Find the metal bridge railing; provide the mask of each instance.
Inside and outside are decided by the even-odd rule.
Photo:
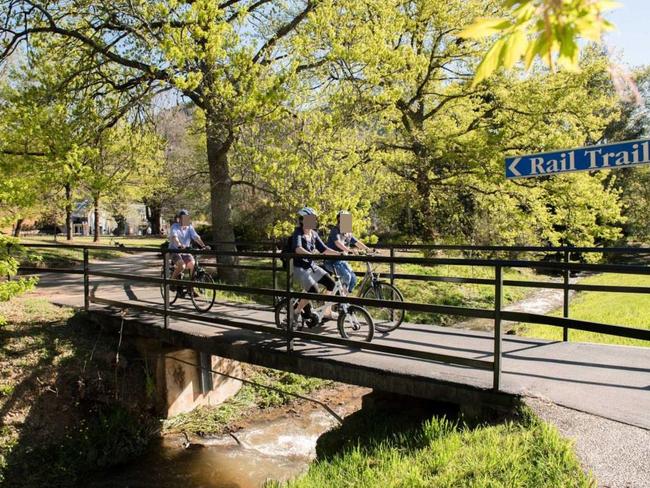
[[[650,341],[650,330],[578,320],[569,318],[569,290],[650,294],[650,287],[571,284],[569,280],[570,273],[580,271],[650,275],[650,267],[637,265],[603,264],[570,262],[570,253],[583,252],[645,254],[650,253],[650,249],[620,248],[558,248],[487,246],[411,246],[410,249],[499,250],[530,252],[563,253],[561,262],[517,260],[398,256],[397,252],[405,248],[402,244],[388,246],[388,256],[346,256],[345,260],[376,263],[388,265],[390,283],[400,280],[436,281],[494,286],[494,307],[490,309],[463,307],[406,301],[402,302],[353,297],[327,296],[327,302],[358,304],[362,306],[384,307],[409,311],[488,319],[494,322],[493,361],[437,353],[384,344],[369,343],[295,330],[290,327],[285,331],[269,326],[210,315],[171,310],[169,303],[169,286],[193,284],[187,280],[172,280],[168,275],[168,266],[163,264],[163,278],[94,270],[90,267],[89,252],[93,250],[113,250],[132,253],[162,254],[162,263],[167,263],[169,254],[180,251],[150,247],[98,246],[47,244],[22,244],[26,247],[39,248],[63,247],[83,250],[83,269],[21,267],[22,272],[51,272],[83,274],[85,311],[93,303],[163,316],[164,327],[169,327],[169,318],[196,320],[206,323],[260,332],[285,339],[287,352],[293,351],[295,338],[369,351],[373,351],[485,370],[493,371],[493,389],[500,390],[502,351],[502,321],[524,322],[562,327],[564,341],[568,340],[568,329],[574,329]],[[199,283],[202,288],[265,296],[295,298],[322,299],[322,295],[294,291],[292,273],[294,254],[282,254],[277,249],[277,243],[270,242],[270,251],[181,250],[181,252],[215,257],[217,267],[227,267],[271,272],[273,287],[267,288],[218,283],[213,284]],[[503,290],[505,286],[563,289],[563,318],[533,313],[507,311],[503,309]],[[162,285],[164,289],[162,308],[158,307],[97,297],[90,290],[91,277],[102,277],[134,282]],[[396,273],[397,265],[414,264],[426,267],[442,265],[488,267],[494,269],[494,278],[446,277]],[[543,269],[560,273],[564,279],[561,283],[525,280],[503,280],[503,268],[520,268]],[[271,260],[271,265],[239,264],[244,260],[260,260]],[[240,263],[228,264],[219,263],[220,257],[235,257]],[[281,258],[287,258],[290,264],[285,271],[276,262]],[[339,256],[318,256],[324,260],[337,260]],[[277,283],[284,273],[283,284]]]

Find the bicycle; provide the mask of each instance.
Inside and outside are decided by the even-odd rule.
[[[334,304],[338,312],[337,327],[340,335],[345,339],[362,340],[370,343],[374,336],[374,326],[372,317],[364,307],[342,303]],[[332,306],[332,302],[327,303],[324,295],[322,305],[315,306],[313,302],[311,314],[307,316],[300,315],[300,322],[297,330],[302,330],[305,326],[312,328],[319,326],[325,321],[324,317],[326,309]],[[288,315],[287,298],[285,297],[276,304],[274,311],[276,327],[287,330],[288,325]],[[332,295],[346,296],[346,292],[338,275],[334,272],[335,286]],[[299,302],[297,298],[291,300],[291,305],[295,308]]]
[[[190,284],[186,285],[176,285],[175,293],[170,293],[169,304],[172,305],[180,298],[186,298],[188,294],[195,308],[199,312],[208,312],[214,304],[216,297],[216,291],[212,288],[203,287],[199,284]],[[200,266],[199,256],[195,255],[195,264],[191,275],[189,281],[208,284],[214,284],[214,281],[208,272],[204,268]],[[170,258],[167,264],[169,268],[168,273],[168,278],[172,276],[175,266]],[[161,294],[164,300],[164,284],[160,285]],[[161,278],[164,278],[164,268],[161,272]],[[184,271],[180,278],[183,279]]]
[[[387,282],[380,280],[380,273],[376,273],[376,267],[373,268],[370,262],[365,262],[366,267],[366,271],[361,281],[356,288],[356,296],[362,298],[400,302],[404,301],[402,293],[393,285]],[[374,307],[370,306],[366,307],[373,319],[375,328],[378,331],[384,333],[390,332],[398,328],[404,320],[405,311],[402,309],[397,309],[390,307]],[[365,255],[372,256],[378,254],[374,252]]]

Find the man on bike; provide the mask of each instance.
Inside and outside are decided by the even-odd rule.
[[[298,224],[294,231],[291,241],[291,252],[301,255],[309,256],[321,254],[330,255],[341,255],[342,253],[327,247],[320,238],[316,230],[316,213],[311,207],[304,207],[298,211]],[[313,258],[305,257],[294,258],[294,278],[298,280],[306,292],[315,293],[319,292],[318,284],[324,285],[329,293],[335,289],[335,283],[331,276],[322,268],[313,262]],[[303,316],[311,316],[311,306],[308,299],[301,299],[295,309],[295,313],[304,312]]]
[[[181,209],[176,216],[176,222],[171,227],[169,235],[169,249],[181,250],[191,248],[192,241],[196,241],[202,249],[208,248],[193,227],[189,219],[189,212],[185,209]],[[183,273],[186,268],[192,274],[194,268],[195,262],[193,255],[189,253],[179,253],[175,252],[171,253],[172,261],[175,267],[170,279],[178,279]]]
[[[337,212],[337,224],[331,229],[327,243],[328,247],[333,249],[342,251],[344,253],[356,253],[357,248],[368,252],[370,249],[360,241],[355,238],[351,231],[351,214],[347,211],[342,211]],[[325,264],[326,269],[335,269],[347,291],[351,293],[357,282],[356,275],[347,261],[339,260],[334,261],[327,261]],[[344,226],[341,222],[342,218],[346,221]]]

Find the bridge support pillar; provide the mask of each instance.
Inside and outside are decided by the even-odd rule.
[[[189,412],[200,406],[213,406],[222,403],[236,394],[242,386],[241,382],[212,372],[208,369],[240,378],[242,373],[240,363],[236,361],[216,356],[206,355],[192,349],[175,348],[161,344],[159,341],[140,338],[136,340],[138,348],[147,359],[151,377],[155,386],[155,393],[160,412],[167,417]]]

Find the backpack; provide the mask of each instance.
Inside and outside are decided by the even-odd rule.
[[[281,253],[292,253],[292,242],[293,236],[289,236],[289,237],[285,239],[284,244],[281,250]],[[280,260],[282,264],[282,269],[287,269],[289,264],[288,259],[289,258],[282,258],[281,256]]]

